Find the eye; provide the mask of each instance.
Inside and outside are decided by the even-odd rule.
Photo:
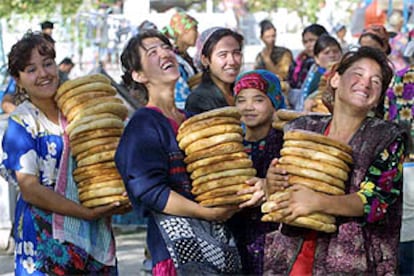
[[[46,60],[44,64],[45,67],[49,67],[54,65],[55,64],[53,60]]]
[[[24,72],[28,73],[32,73],[36,71],[36,67],[34,66],[27,66],[24,70]]]

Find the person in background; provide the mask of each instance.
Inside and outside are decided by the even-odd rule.
[[[76,274],[117,275],[115,248],[115,241],[111,230],[110,215],[117,213],[123,213],[130,210],[130,206],[116,202],[110,205],[93,208],[87,208],[80,204],[76,185],[70,175],[68,138],[64,132],[64,120],[54,99],[59,83],[58,68],[55,62],[55,47],[41,34],[29,32],[13,46],[8,56],[8,71],[21,89],[27,96],[26,100],[17,106],[8,119],[8,125],[2,143],[3,151],[2,169],[7,171],[5,175],[18,182],[20,192],[15,213],[14,237],[16,242],[15,261],[15,275],[72,275]]]
[[[193,63],[193,60],[187,52],[188,48],[195,46],[198,35],[198,21],[183,11],[178,11],[171,18],[169,26],[165,27],[162,32],[174,41],[174,50],[177,55],[177,59],[179,63],[180,77],[176,84],[175,95],[176,106],[181,109],[184,109],[185,103],[186,100],[191,91],[188,83],[189,79],[197,73],[197,70]]]
[[[61,84],[66,81],[69,80],[69,75],[71,71],[75,65],[71,58],[66,57],[60,62],[58,67],[59,73],[59,79]]]
[[[393,75],[393,71],[385,54],[377,48],[361,47],[357,50],[346,53],[333,73],[329,83],[331,92],[334,96],[333,114],[324,116],[317,115],[303,116],[287,124],[284,131],[299,129],[316,132],[348,145],[352,148],[353,165],[348,180],[345,184],[345,195],[331,195],[311,190],[299,184],[292,185],[290,192],[275,201],[276,207],[273,211],[283,209],[284,219],[289,222],[300,216],[305,216],[316,211],[335,216],[337,220],[337,232],[330,234],[304,229],[293,228],[283,224],[281,231],[270,233],[266,239],[265,260],[265,273],[271,274],[308,275],[350,274],[357,275],[396,275],[398,270],[398,248],[400,233],[402,205],[402,166],[406,152],[409,133],[398,125],[376,117],[367,116],[374,109],[383,109],[384,97]],[[275,159],[269,168],[266,180],[266,195],[289,187],[286,171],[275,166],[279,162]]]
[[[337,39],[341,47],[343,53],[345,53],[348,51],[349,45],[345,38],[347,33],[347,29],[345,25],[343,24],[338,23],[333,29],[333,33]]]
[[[281,82],[282,87],[282,91],[287,94],[290,89],[288,81],[289,72],[293,69],[294,61],[292,52],[287,48],[275,45],[277,36],[277,30],[270,20],[264,20],[260,22],[260,37],[263,42],[265,46],[262,50],[256,57],[254,69],[265,69],[270,71],[277,75]]]
[[[245,151],[253,161],[253,166],[257,171],[257,178],[265,178],[267,170],[272,159],[280,157],[280,151],[283,141],[283,132],[272,128],[272,120],[274,112],[280,108],[285,108],[284,98],[279,80],[276,75],[267,70],[259,69],[242,73],[237,77],[234,88],[235,102],[235,106],[239,109],[242,116],[241,120],[245,128],[244,140],[243,141]],[[265,235],[277,229],[278,223],[267,223],[261,222],[261,213],[260,206],[256,206],[251,208],[245,208],[233,216],[227,223],[235,236],[237,245],[241,256],[243,273],[247,275],[263,275],[263,263]]]
[[[242,63],[242,58],[243,36],[231,29],[219,27],[213,27],[206,30],[198,37],[196,45],[197,49],[194,59],[197,67],[201,69],[202,73],[202,78],[201,82],[192,92],[187,99],[185,107],[186,111],[198,113],[221,107],[230,106],[234,106],[233,85],[235,80],[240,71]]]
[[[50,21],[44,21],[40,23],[41,30],[43,34],[49,35],[51,38],[53,34],[54,24],[54,23]]]
[[[302,33],[302,42],[305,48],[295,59],[295,65],[294,69],[289,78],[289,81],[291,89],[300,89],[306,77],[308,71],[314,62],[313,51],[315,43],[319,37],[323,34],[328,34],[327,30],[321,25],[317,24],[311,24],[304,29]]]
[[[404,57],[404,51],[408,42],[408,37],[404,32],[403,34],[402,28],[404,24],[404,19],[401,11],[397,10],[394,10],[391,15],[388,19],[390,38],[391,53],[390,53],[389,57],[392,62],[394,66],[396,71],[400,71],[404,69],[408,66],[408,63]]]
[[[387,56],[391,53],[391,47],[389,43],[389,35],[387,31],[383,25],[371,25],[366,28],[363,31],[360,36],[358,40],[359,45],[362,46],[375,48],[379,49],[384,52]]]
[[[401,234],[399,250],[399,275],[414,275],[414,181],[413,175],[414,163],[413,146],[414,133],[414,129],[413,125],[414,119],[412,112],[414,104],[414,80],[412,77],[414,74],[414,65],[411,65],[395,74],[392,84],[387,91],[384,104],[384,119],[390,121],[398,123],[408,128],[411,134],[411,143],[410,154],[406,159],[404,165],[403,209],[402,220]]]
[[[123,79],[125,84],[139,86],[148,92],[148,104],[136,111],[125,128],[115,155],[116,165],[124,181],[128,195],[137,213],[142,217],[147,217],[147,243],[152,259],[152,275],[193,275],[230,273],[237,274],[240,269],[240,260],[231,234],[222,224],[214,221],[225,221],[237,211],[238,207],[204,207],[195,202],[191,191],[192,187],[190,178],[186,171],[183,152],[179,149],[176,137],[179,126],[189,115],[176,107],[174,99],[175,83],[180,75],[175,53],[168,38],[156,30],[147,30],[131,38],[120,56],[124,74]]]

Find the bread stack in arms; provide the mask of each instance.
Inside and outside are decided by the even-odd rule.
[[[284,133],[284,142],[279,161],[277,166],[285,170],[289,174],[288,183],[291,185],[297,184],[305,186],[316,191],[334,195],[343,195],[350,168],[349,165],[353,163],[352,156],[352,148],[348,145],[342,143],[320,134],[302,130],[294,130]],[[299,217],[289,224],[293,225],[330,233],[336,231],[335,218],[329,215],[316,213],[305,217]],[[270,196],[267,201],[262,206],[262,212],[266,214],[262,218],[263,221],[272,221],[283,222],[283,210],[273,212],[269,212],[274,205],[274,201],[279,197],[289,193],[289,187],[285,191],[277,192]]]
[[[305,115],[308,113],[304,112],[301,112],[292,110],[284,109],[278,109],[275,114],[274,119],[272,123],[272,127],[276,129],[283,130],[283,127],[290,121]]]
[[[116,90],[112,87],[109,79],[101,74],[94,74],[67,81],[60,86],[55,97],[58,106],[67,119],[67,126],[65,130],[69,137],[71,152],[76,159],[77,167],[74,171],[74,178],[78,185],[79,197],[82,204],[87,207],[94,207],[109,204],[116,201],[127,202],[128,198],[121,195],[125,190],[124,185],[114,163],[114,156],[119,140],[124,128],[124,121],[127,116],[128,111],[122,100],[116,97]]]
[[[187,165],[187,171],[191,174],[192,184],[193,185],[192,192],[196,197],[195,199],[203,206],[215,206],[237,204],[249,200],[252,196],[251,194],[237,195],[237,192],[245,188],[250,187],[244,182],[256,175],[256,171],[253,167],[252,162],[244,151],[240,114],[236,108],[232,107],[225,107],[216,109],[196,115],[185,121],[180,127],[178,131],[177,139],[179,146],[185,153],[186,157],[184,160]]]

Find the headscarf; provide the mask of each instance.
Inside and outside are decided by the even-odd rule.
[[[280,108],[285,108],[284,98],[282,93],[280,81],[278,77],[273,73],[267,70],[261,69],[247,71],[239,75],[236,79],[234,89],[233,89],[235,98],[239,94],[241,90],[245,89],[252,88],[256,89],[262,92],[268,96],[273,105],[276,110]]]
[[[162,31],[163,33],[172,39],[175,40],[185,31],[190,29],[193,27],[198,25],[198,21],[196,19],[182,11],[180,11],[176,13],[171,17],[169,25],[165,27]]]
[[[200,70],[198,71],[202,71],[203,67],[204,67],[201,61],[201,57],[203,50],[204,47],[206,43],[209,39],[216,31],[224,29],[226,29],[222,27],[212,27],[208,29],[207,29],[200,34],[197,39],[196,44],[196,52],[194,56],[194,62],[195,66]]]
[[[379,25],[373,24],[371,25],[370,25],[366,28],[363,31],[360,37],[362,37],[365,35],[369,34],[373,35],[377,37],[381,40],[383,44],[386,49],[386,51],[385,51],[387,55],[390,53],[391,49],[389,42],[389,35],[387,31],[383,25]]]

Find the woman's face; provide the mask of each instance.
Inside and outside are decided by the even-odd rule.
[[[338,47],[333,45],[334,46],[329,46],[320,52],[315,58],[316,63],[323,68],[327,68],[331,65],[339,61],[342,55],[341,51]]]
[[[337,72],[331,81],[331,85],[336,88],[335,97],[335,106],[337,104],[349,106],[363,112],[367,112],[376,107],[381,96],[382,88],[382,78],[381,67],[375,60],[364,58],[356,62],[346,70],[341,77]]]
[[[240,71],[242,62],[242,54],[241,47],[237,40],[231,36],[225,36],[219,40],[212,50],[211,57],[202,56],[202,62],[205,67],[208,67],[212,78],[217,80],[226,84],[232,84],[235,80]]]
[[[29,96],[31,101],[35,104],[40,101],[53,98],[57,90],[59,83],[58,72],[58,68],[53,58],[46,56],[41,56],[37,48],[32,50],[30,59],[27,66],[23,69],[25,70],[19,72],[19,76],[16,80],[18,85],[26,90]]]
[[[255,128],[261,126],[266,125],[270,126],[272,121],[272,117],[275,110],[268,96],[259,90],[252,88],[248,88],[240,91],[236,98],[235,105],[241,113],[241,120],[247,127],[251,128]]]
[[[141,58],[142,70],[141,72],[133,72],[132,75],[135,81],[147,85],[155,85],[164,83],[167,84],[175,83],[180,75],[176,58],[171,46],[165,43],[155,36],[150,38],[145,38],[142,42],[143,47],[139,48]]]
[[[306,32],[303,37],[303,41],[302,41],[305,48],[306,55],[313,56],[313,52],[314,46],[318,38],[319,37],[310,32]]]
[[[183,42],[190,47],[195,46],[198,35],[198,31],[197,26],[194,26],[189,29],[184,31],[181,35],[180,38],[182,42]]]
[[[381,51],[385,52],[385,48],[376,40],[371,37],[372,36],[366,35],[359,39],[359,42],[360,46],[364,46],[369,47],[380,49]]]
[[[264,32],[261,38],[262,38],[262,40],[266,46],[274,46],[276,42],[277,31],[275,29],[271,28],[265,31]]]

